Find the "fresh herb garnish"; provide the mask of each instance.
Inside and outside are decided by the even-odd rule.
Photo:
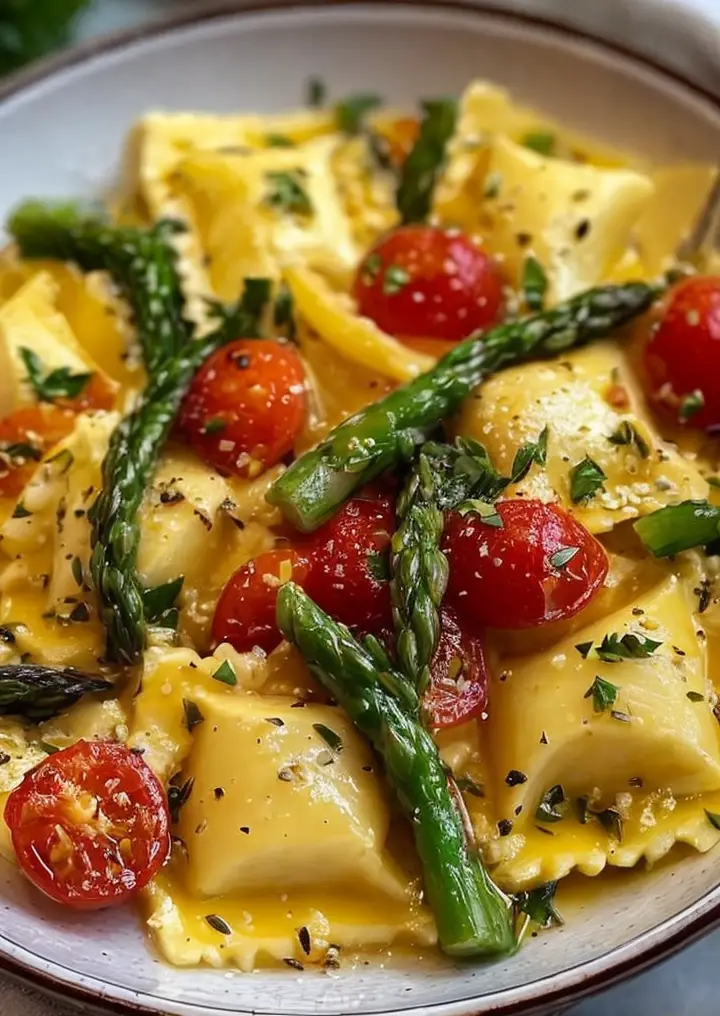
[[[71,567],[71,573],[77,585],[82,587],[84,583],[84,572],[82,560],[76,556],[72,558]]]
[[[563,569],[573,559],[580,549],[579,547],[564,547],[552,554],[549,559],[549,563],[551,567],[557,570]]]
[[[184,720],[187,731],[192,733],[193,729],[204,721],[204,717],[199,707],[194,701],[184,698],[183,702]]]
[[[580,653],[581,657],[584,659],[586,658],[593,644],[592,640],[587,642],[581,643],[575,645],[576,650]]]
[[[334,731],[322,723],[314,723],[313,728],[320,737],[324,740],[328,747],[334,755],[340,754],[343,750],[343,742],[340,736]]]
[[[461,504],[457,510],[459,515],[464,516],[470,513],[476,514],[484,524],[496,528],[504,528],[504,523],[494,504],[490,502],[478,499],[469,499]]]
[[[603,482],[607,477],[599,465],[587,455],[586,457],[570,469],[570,494],[572,502],[576,504],[593,498],[597,492],[604,489]]]
[[[376,580],[381,582],[390,580],[390,573],[389,556],[387,552],[374,551],[367,554],[367,566],[370,573]]]
[[[385,295],[393,295],[401,291],[410,280],[410,276],[406,269],[398,265],[391,264],[385,270],[383,278],[382,290]]]
[[[283,281],[279,287],[275,299],[273,317],[275,327],[280,330],[284,330],[286,337],[291,341],[295,341],[297,335],[297,331],[294,313],[294,301],[292,293],[288,285]]]
[[[592,813],[598,820],[610,837],[622,842],[623,834],[623,822],[621,814],[616,809],[611,807],[601,811]]]
[[[616,663],[630,659],[640,659],[650,657],[663,643],[631,632],[621,636],[618,632],[605,635],[596,650],[597,657],[606,663]]]
[[[602,713],[612,708],[618,697],[619,687],[598,676],[596,676],[592,684],[584,694],[584,698],[592,698],[593,704],[593,708],[596,713]]]
[[[396,202],[402,223],[424,222],[430,211],[435,184],[444,166],[447,144],[455,129],[457,117],[457,103],[450,98],[423,102],[424,117],[421,124],[418,138],[403,165],[396,195]]]
[[[544,308],[545,298],[548,287],[548,280],[544,269],[540,262],[532,255],[528,255],[524,260],[521,286],[524,302],[531,311],[540,311]]]
[[[720,814],[711,812],[705,809],[705,813],[708,820],[716,829],[720,830]]]
[[[325,102],[327,91],[325,82],[321,79],[312,76],[307,83],[306,99],[307,105],[311,108],[319,108],[323,106]]]
[[[335,105],[335,113],[338,130],[344,133],[352,135],[358,134],[363,128],[363,122],[367,113],[381,105],[382,101],[381,97],[372,93],[358,93],[347,98]]]
[[[170,781],[167,794],[171,820],[174,824],[179,821],[179,814],[181,809],[190,798],[195,782],[194,778],[189,778],[183,783],[180,782],[180,776],[174,778]]]
[[[19,519],[31,517],[33,513],[26,508],[22,503],[23,502],[18,502],[14,509],[11,517],[14,519]]]
[[[81,373],[73,374],[68,366],[57,368],[45,374],[42,362],[37,354],[32,350],[26,347],[20,347],[20,354],[28,373],[26,379],[31,385],[40,401],[53,402],[60,398],[74,399],[80,394],[92,377],[92,373]]]
[[[27,443],[19,442],[15,443],[7,444],[0,448],[0,455],[1,455],[12,461],[16,460],[27,461],[27,460],[38,461],[42,458],[42,451],[38,448]]]
[[[689,500],[660,509],[638,520],[633,526],[646,548],[656,557],[667,557],[697,547],[710,545],[717,541],[720,530],[720,507],[716,507],[706,500]]]
[[[266,203],[284,212],[307,216],[313,214],[313,206],[305,187],[305,179],[306,173],[300,169],[288,171],[272,171],[265,174],[267,189],[265,200]]]
[[[184,578],[181,576],[159,586],[143,590],[142,593],[143,607],[146,620],[151,624],[160,627],[177,628],[178,612],[176,606],[176,601],[183,585]]]
[[[693,691],[687,691],[686,696],[690,701],[694,703],[701,702],[705,701],[705,696],[700,693]]]
[[[650,446],[638,430],[636,426],[629,421],[622,421],[614,432],[609,436],[608,440],[612,443],[619,446],[631,446],[635,448],[639,456],[644,459],[648,457],[650,453]]]
[[[485,795],[483,787],[473,779],[467,776],[462,776],[455,778],[455,784],[460,791],[471,794],[473,796],[480,798],[484,798]]]
[[[486,199],[493,199],[498,197],[502,183],[502,175],[498,172],[492,172],[487,175],[483,192],[483,197]]]
[[[519,448],[514,457],[511,474],[511,482],[516,483],[524,479],[533,464],[537,464],[541,468],[546,467],[547,455],[548,427],[545,426],[535,442],[529,442]]]
[[[229,686],[237,686],[237,677],[234,669],[228,660],[225,660],[217,670],[212,675],[213,678]]]
[[[213,417],[206,420],[203,426],[203,433],[210,435],[223,432],[227,427],[228,421],[220,417]]]
[[[553,133],[544,131],[527,132],[521,139],[521,144],[525,147],[545,156],[551,156],[555,153],[557,141],[556,137]]]
[[[565,922],[554,906],[554,898],[557,886],[557,881],[551,881],[531,890],[526,890],[515,894],[514,899],[515,908],[526,915],[543,930],[553,926],[560,926]]]
[[[268,147],[275,148],[292,148],[296,146],[293,140],[285,135],[274,133],[270,133],[265,137],[265,142]]]
[[[539,803],[535,813],[536,820],[540,822],[551,823],[555,823],[563,819],[567,810],[567,802],[562,785],[555,785],[546,791]]]
[[[681,422],[685,422],[693,417],[704,408],[705,403],[704,394],[698,389],[685,396],[681,401],[678,412],[678,417]]]

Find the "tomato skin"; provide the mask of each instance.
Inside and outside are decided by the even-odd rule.
[[[364,633],[375,633],[387,627],[392,627],[389,582],[373,573],[373,569],[387,551],[395,528],[394,498],[390,494],[370,492],[350,499],[335,516],[312,534],[305,545],[309,551],[310,567],[304,589],[320,607],[337,620]]]
[[[720,384],[716,381],[720,374],[720,277],[695,277],[680,282],[668,295],[662,316],[645,349],[645,367],[651,395],[660,405],[677,419],[683,398],[697,391],[702,392],[705,406],[687,420],[689,426],[702,429],[720,426]]]
[[[354,294],[360,314],[372,319],[382,330],[398,338],[425,337],[457,342],[477,330],[487,329],[502,317],[504,305],[502,275],[494,260],[458,231],[420,225],[400,226],[380,239],[359,265],[354,287]]]
[[[110,383],[101,375],[97,373],[93,373],[87,383],[78,395],[73,400],[65,399],[58,400],[58,405],[71,409],[77,413],[89,410],[110,410],[115,406],[117,385]]]
[[[48,403],[41,403],[36,406],[22,407],[0,420],[0,497],[17,497],[32,477],[38,461],[51,447],[69,434],[73,429],[76,417],[72,410]],[[35,450],[37,457],[15,458],[3,454],[2,450],[16,444],[27,444]]]
[[[253,339],[237,339],[211,355],[198,372],[180,410],[179,430],[207,463],[227,473],[253,477],[274,465],[290,452],[304,424],[306,409],[305,375],[299,356],[290,344],[271,340]]]
[[[604,549],[587,530],[560,506],[533,500],[518,499],[499,502],[496,507],[503,523],[502,529],[490,526],[472,512],[463,517],[454,512],[447,516],[444,538],[444,547],[450,567],[448,600],[469,624],[509,629],[525,629],[572,617],[585,607],[599,591],[607,574],[608,562]],[[561,550],[576,547],[576,554],[563,566],[554,567],[550,559]]]
[[[423,701],[423,708],[433,729],[449,728],[466,722],[483,714],[487,707],[489,676],[481,639],[475,635],[471,635],[466,625],[461,624],[455,611],[445,605],[441,611],[441,633],[431,667],[431,682]]]
[[[170,818],[163,786],[141,756],[120,743],[82,740],[42,761],[8,797],[4,813],[20,867],[32,883],[54,901],[81,910],[92,910],[124,903],[151,880],[170,855]]]
[[[224,588],[218,601],[212,623],[213,644],[227,642],[240,652],[247,652],[258,646],[269,653],[281,642],[282,637],[276,624],[276,604],[278,589],[282,581],[292,580],[302,587],[305,583],[308,571],[308,560],[294,549],[268,551],[242,566],[234,573]]]

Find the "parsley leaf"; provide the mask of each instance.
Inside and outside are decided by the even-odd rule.
[[[225,660],[217,670],[211,675],[214,679],[230,686],[236,686],[238,682],[236,674],[231,664],[228,660]]]
[[[494,504],[490,502],[477,499],[469,499],[461,504],[457,509],[458,513],[462,516],[472,513],[476,514],[484,524],[496,528],[504,528],[504,523]]]
[[[176,605],[176,600],[183,586],[184,577],[180,576],[161,585],[143,590],[142,595],[144,613],[149,624],[161,627],[176,629],[179,615]]]
[[[514,895],[514,905],[517,910],[525,914],[543,930],[552,926],[560,926],[565,922],[554,906],[554,898],[557,886],[557,881],[550,881],[531,890],[522,891]]]
[[[557,570],[563,569],[575,556],[579,551],[580,547],[564,547],[552,554],[549,559],[549,563],[551,567]]]
[[[596,649],[597,656],[605,663],[616,663],[630,659],[640,659],[650,657],[663,643],[651,639],[644,636],[630,632],[621,636],[617,633],[608,634],[604,636],[601,643]]]
[[[525,147],[545,156],[551,156],[555,153],[557,141],[556,137],[553,133],[544,131],[527,132],[521,139],[521,144]]]
[[[283,134],[272,133],[265,136],[265,143],[268,147],[275,148],[291,148],[296,147],[292,139]]]
[[[92,373],[83,373],[73,374],[68,366],[60,367],[44,374],[42,361],[34,351],[26,347],[20,347],[20,354],[28,373],[26,379],[31,385],[40,401],[53,402],[60,398],[74,399],[80,394],[92,377]]]
[[[541,799],[535,813],[535,817],[537,821],[547,823],[555,823],[562,820],[567,810],[568,801],[565,796],[563,786],[558,784],[547,790]]]
[[[619,446],[633,446],[636,450],[639,456],[644,459],[648,457],[650,453],[650,447],[648,443],[635,426],[629,421],[622,421],[614,432],[607,439],[612,443]]]
[[[223,329],[229,338],[262,337],[265,333],[263,326],[263,318],[272,294],[272,280],[264,277],[245,277],[242,296],[234,303],[228,306],[219,301],[209,299],[205,301],[211,316],[221,323]]]
[[[390,577],[390,572],[389,555],[385,552],[374,551],[367,554],[367,565],[369,573],[378,581],[388,581]]]
[[[273,317],[275,327],[285,332],[286,337],[291,341],[295,340],[297,335],[297,331],[294,314],[294,299],[291,291],[288,285],[283,282],[279,287],[275,299]]]
[[[343,750],[344,745],[341,737],[332,729],[321,723],[314,723],[313,728],[326,744],[333,754],[340,754]]]
[[[278,171],[266,172],[265,179],[268,187],[265,202],[271,206],[285,212],[308,216],[313,213],[313,206],[305,188],[305,179],[306,174],[302,169],[282,172]]]
[[[607,478],[605,473],[595,461],[587,456],[570,469],[570,496],[574,504],[593,498],[598,491],[604,489],[603,481]]]
[[[352,135],[360,133],[363,127],[363,122],[367,113],[381,105],[382,101],[381,97],[372,93],[358,93],[347,98],[335,106],[335,115],[338,128],[341,132]]]
[[[307,105],[311,108],[321,108],[324,104],[326,99],[327,89],[323,80],[312,76],[307,83],[306,99]]]
[[[399,265],[390,264],[385,270],[383,279],[382,290],[385,295],[393,295],[399,292],[410,280],[410,276],[406,269]]]
[[[705,808],[705,813],[708,820],[715,828],[720,830],[720,814],[714,813],[709,811]]]
[[[596,713],[601,713],[611,709],[617,699],[619,688],[610,682],[596,675],[593,683],[584,695],[585,699],[592,697],[593,703],[593,708]]]
[[[199,707],[194,701],[184,698],[183,703],[184,719],[186,728],[191,734],[195,727],[204,722],[204,717]]]
[[[517,483],[525,477],[533,464],[537,464],[540,468],[545,468],[547,457],[548,426],[545,426],[535,442],[527,443],[519,448],[514,458],[511,475],[511,483]]]
[[[538,312],[543,309],[548,285],[548,280],[544,269],[540,262],[533,255],[528,255],[524,261],[521,285],[524,302],[530,310]]]
[[[704,394],[698,389],[685,396],[681,401],[678,412],[678,417],[681,422],[685,422],[693,417],[704,408],[705,403]]]
[[[445,163],[447,144],[455,130],[457,115],[457,102],[452,99],[440,99],[423,103],[424,116],[418,138],[402,167],[396,195],[396,203],[403,224],[425,221],[431,208],[434,187]]]

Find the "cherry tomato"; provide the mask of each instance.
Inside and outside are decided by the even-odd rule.
[[[503,279],[495,262],[459,231],[419,225],[401,226],[379,240],[360,264],[353,289],[360,314],[370,318],[384,331],[396,337],[424,337],[457,342],[478,329],[487,329],[501,317],[503,310]]]
[[[105,741],[80,741],[41,762],[8,797],[4,813],[20,867],[34,885],[55,901],[77,909],[90,910],[124,903],[151,880],[170,854],[170,818],[166,798],[160,782],[142,758],[121,744]]]
[[[487,707],[488,695],[488,672],[481,640],[470,634],[465,626],[461,626],[456,613],[448,607],[443,607],[441,614],[441,634],[431,668],[431,683],[425,695],[423,705],[433,728],[447,728],[463,723],[482,714]]]
[[[291,451],[304,422],[306,407],[305,378],[301,361],[291,345],[271,340],[239,339],[222,348],[209,358],[197,374],[179,414],[179,427],[191,444],[208,463],[228,473],[251,477],[274,465]]]
[[[0,497],[18,497],[32,476],[38,462],[51,447],[70,433],[74,427],[76,416],[72,410],[48,403],[20,408],[0,421]]]
[[[684,419],[693,427],[708,428],[720,425],[720,301],[720,277],[695,277],[681,282],[670,293],[663,315],[645,350],[645,365],[653,397],[677,418]]]
[[[227,642],[240,652],[247,652],[257,646],[270,653],[281,642],[281,636],[276,624],[275,614],[278,589],[282,583],[291,580],[304,587],[308,571],[307,559],[296,551],[289,549],[271,551],[260,555],[237,570],[225,586],[217,604],[212,625],[214,643]]]
[[[322,609],[341,622],[364,632],[376,632],[391,624],[391,611],[389,585],[384,573],[387,561],[386,556],[395,526],[393,499],[389,494],[370,493],[352,498],[332,519],[317,530],[307,542],[310,560],[310,568],[304,588]]]
[[[444,544],[450,567],[448,598],[464,619],[475,625],[512,629],[529,628],[572,617],[585,607],[598,592],[607,574],[608,562],[604,549],[584,527],[559,506],[538,501],[517,499],[500,502],[495,506],[503,527],[493,526],[476,514],[450,513],[446,521]]]
[[[111,410],[114,406],[117,386],[98,373],[93,373],[87,383],[75,398],[58,400],[58,404],[71,409],[77,413],[88,410]]]

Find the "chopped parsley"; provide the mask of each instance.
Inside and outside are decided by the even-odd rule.
[[[603,481],[608,477],[597,463],[587,455],[586,457],[570,469],[570,495],[572,502],[576,504],[580,502],[589,500],[594,497],[597,492],[604,489]]]
[[[640,457],[644,459],[648,457],[650,453],[650,447],[648,443],[635,426],[629,421],[622,421],[614,432],[609,436],[608,440],[612,443],[619,446],[630,446],[634,447]]]
[[[514,895],[514,906],[516,910],[526,915],[542,929],[561,925],[565,922],[554,906],[554,898],[557,886],[557,881],[551,881],[531,890],[522,891]]]
[[[553,156],[556,150],[557,138],[553,133],[545,131],[535,131],[526,133],[521,140],[521,144],[525,147],[534,151],[544,156]]]
[[[282,172],[278,171],[266,172],[265,177],[267,188],[265,202],[271,206],[285,212],[309,217],[313,212],[313,206],[305,187],[305,171],[301,169]]]
[[[275,148],[292,148],[296,146],[293,140],[285,135],[275,133],[271,133],[265,137],[265,142],[268,147]]]
[[[212,675],[213,678],[229,686],[236,686],[238,682],[234,668],[228,660],[225,660],[217,670]]]
[[[382,101],[381,97],[372,93],[360,93],[350,96],[335,106],[335,115],[338,128],[341,132],[351,135],[359,134],[363,128],[363,122],[367,113],[381,105]]]
[[[720,814],[711,812],[705,809],[705,813],[708,820],[716,829],[720,830]]]
[[[483,191],[483,197],[486,199],[493,199],[498,197],[499,195],[502,183],[502,175],[498,172],[495,171],[488,174]]]
[[[406,269],[401,266],[391,264],[385,269],[383,279],[382,290],[385,295],[394,295],[401,291],[410,280],[410,276]]]
[[[599,659],[606,663],[616,663],[630,659],[640,659],[650,657],[663,643],[635,633],[630,632],[621,636],[618,632],[605,635],[595,651]]]
[[[26,508],[22,503],[23,502],[18,502],[16,505],[11,517],[15,519],[19,519],[31,517],[33,513]]]
[[[211,435],[223,432],[227,426],[227,421],[219,417],[214,417],[206,420],[203,426],[203,433]]]
[[[612,708],[617,700],[619,689],[616,685],[598,676],[596,676],[592,684],[584,694],[584,699],[592,698],[593,708],[596,713],[602,713]]]
[[[592,813],[598,820],[603,828],[611,838],[622,841],[623,835],[623,824],[622,817],[616,809],[611,807],[601,811]]]
[[[294,314],[294,301],[292,293],[289,287],[286,283],[282,282],[279,287],[275,299],[273,313],[273,321],[276,328],[284,331],[287,338],[292,342],[296,339],[297,331]]]
[[[704,408],[705,403],[704,394],[698,389],[685,396],[681,401],[678,412],[678,417],[681,422],[685,422],[689,420]]]
[[[485,794],[482,786],[470,777],[466,776],[456,777],[455,782],[457,787],[460,791],[471,794],[473,796],[480,798],[484,798]]]
[[[314,723],[313,728],[326,744],[330,750],[335,755],[340,754],[343,750],[344,745],[341,737],[334,731],[322,723]]]
[[[544,269],[540,262],[532,255],[528,255],[524,262],[521,286],[524,302],[531,311],[539,312],[543,309],[548,285],[548,280]]]
[[[142,591],[142,598],[145,617],[148,623],[155,626],[176,630],[179,619],[179,611],[175,603],[183,585],[184,577],[180,575],[177,579],[171,580],[159,586],[146,589]]]
[[[519,448],[514,457],[511,474],[511,482],[516,483],[521,481],[527,474],[534,463],[541,468],[546,467],[547,456],[548,427],[545,426],[535,442],[529,442]]]
[[[194,701],[184,698],[183,702],[184,720],[187,731],[191,733],[195,727],[204,722],[204,717],[199,707]]]
[[[579,547],[565,547],[560,549],[550,556],[549,561],[550,566],[557,570],[563,569],[573,559],[580,549]]]
[[[74,399],[80,394],[92,377],[92,373],[81,373],[73,374],[68,366],[55,369],[45,374],[42,362],[34,351],[26,347],[20,347],[20,354],[28,373],[26,379],[31,385],[35,393],[40,401],[53,402],[60,398]]]
[[[476,514],[484,524],[496,528],[504,528],[504,523],[494,504],[480,499],[469,499],[461,504],[457,510],[460,515],[464,516],[470,513]]]
[[[557,784],[547,790],[541,799],[535,813],[535,817],[537,821],[547,823],[555,823],[561,821],[564,817],[567,810],[568,802],[562,785]]]

